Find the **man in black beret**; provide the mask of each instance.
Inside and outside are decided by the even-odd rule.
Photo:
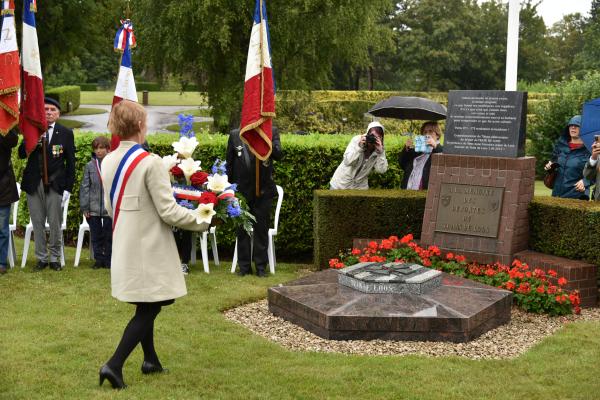
[[[62,269],[60,262],[61,258],[62,236],[61,228],[62,208],[68,200],[73,188],[75,177],[75,148],[73,131],[57,123],[61,111],[59,102],[53,98],[45,97],[45,108],[48,130],[41,136],[37,146],[29,155],[25,169],[23,173],[22,188],[27,194],[28,205],[34,232],[35,248],[35,254],[37,261],[36,270],[41,270],[48,266],[57,271]],[[45,141],[48,183],[44,185],[44,155],[43,150]],[[26,158],[25,141],[19,146],[19,158]],[[48,246],[46,241],[45,226],[46,220],[50,228]]]

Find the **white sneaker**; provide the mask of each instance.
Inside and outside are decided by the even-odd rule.
[[[188,274],[190,270],[187,264],[181,264],[182,271],[184,275],[187,275]]]

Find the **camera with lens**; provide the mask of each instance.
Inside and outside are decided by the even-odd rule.
[[[369,131],[366,135],[365,142],[367,144],[371,144],[375,145],[377,143],[377,139],[376,135],[370,132]]]

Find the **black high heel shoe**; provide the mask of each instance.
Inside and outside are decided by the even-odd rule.
[[[152,363],[147,361],[143,361],[141,368],[141,372],[144,374],[148,374],[159,373],[168,372],[168,369],[164,369],[160,364],[158,365]]]
[[[99,385],[101,386],[106,378],[108,379],[114,389],[123,389],[127,387],[127,386],[124,382],[122,377],[117,375],[109,366],[105,364],[101,368],[99,372]]]

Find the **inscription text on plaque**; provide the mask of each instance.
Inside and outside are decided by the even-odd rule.
[[[440,193],[435,231],[486,237],[497,237],[503,200],[504,188],[498,187],[442,183],[440,189]]]

